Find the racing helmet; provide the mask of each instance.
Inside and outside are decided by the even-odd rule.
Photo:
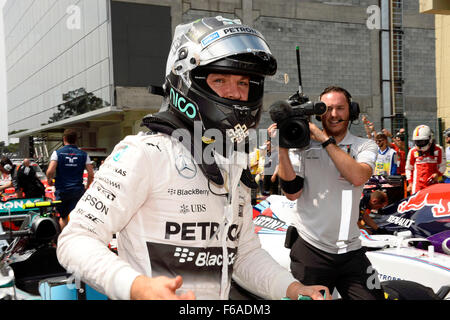
[[[417,147],[418,150],[422,151],[426,151],[430,148],[432,141],[432,132],[429,126],[425,125],[419,125],[414,129],[413,134],[413,139],[414,143]]]
[[[450,128],[448,128],[443,132],[444,136],[445,137],[450,137]]]
[[[166,79],[163,87],[168,109],[173,111],[176,116],[189,126],[193,126],[195,121],[201,121],[203,133],[208,129],[218,129],[224,134],[228,134],[233,142],[233,137],[239,142],[248,135],[248,129],[256,127],[261,117],[265,75],[274,75],[277,69],[277,64],[263,36],[256,30],[243,24],[237,19],[232,20],[217,16],[203,18],[190,23],[177,26],[169,54],[166,67]],[[249,87],[249,93],[247,101],[233,100],[221,97],[214,92],[205,81],[209,73],[218,73],[244,75],[250,76]]]
[[[13,165],[10,159],[4,156],[3,156],[0,161],[0,164],[6,172],[10,173],[12,171],[13,167]]]

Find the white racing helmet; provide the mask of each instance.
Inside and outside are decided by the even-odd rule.
[[[218,129],[224,134],[231,129],[231,136],[245,136],[250,128],[256,127],[260,119],[262,108],[262,101],[264,89],[264,76],[269,75],[275,75],[277,64],[264,38],[257,30],[241,24],[240,20],[231,20],[218,16],[204,18],[176,27],[166,67],[166,80],[163,87],[168,104],[168,109],[189,126],[193,125],[194,121],[201,121],[204,131],[208,129]],[[222,73],[250,75],[250,84],[248,101],[237,101],[219,97],[206,83],[206,78],[209,73]]]
[[[5,171],[9,173],[11,173],[12,169],[13,169],[13,165],[10,159],[4,156],[3,156],[0,161],[0,166],[2,166]]]
[[[450,137],[450,128],[448,128],[443,132],[444,136],[445,137]]]
[[[414,143],[420,151],[426,151],[430,148],[432,141],[432,132],[429,126],[425,125],[419,125],[414,129],[413,134],[413,139]]]

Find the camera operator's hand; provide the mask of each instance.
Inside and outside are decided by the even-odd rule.
[[[276,137],[277,129],[277,125],[276,123],[272,123],[268,128],[267,130],[268,132],[269,137],[272,138]]]
[[[309,123],[310,135],[311,139],[312,139],[321,143],[325,142],[329,138],[327,134],[322,130],[315,125],[314,123],[310,122]]]
[[[355,186],[359,186],[364,184],[371,176],[373,171],[370,165],[366,163],[362,162],[358,162],[349,155],[348,153],[341,149],[337,146],[326,148],[328,154],[339,172],[343,178]],[[320,143],[322,143],[328,140],[330,136],[325,132],[320,129],[313,123],[309,122],[310,138]],[[336,139],[338,144],[341,140]],[[334,144],[328,144],[331,146]]]

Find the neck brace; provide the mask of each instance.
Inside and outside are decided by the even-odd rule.
[[[142,125],[154,132],[160,132],[171,136],[173,132],[178,129],[184,129],[191,133],[191,141],[181,141],[184,143],[190,143],[188,150],[190,150],[191,154],[194,159],[203,159],[203,151],[209,145],[202,141],[201,147],[199,143],[194,143],[194,137],[193,130],[168,110],[145,116],[142,121]],[[224,180],[217,163],[208,164],[202,161],[198,165],[206,177],[214,183],[220,186],[223,186]],[[257,188],[258,186],[251,174],[249,168],[246,168],[242,173],[240,180],[243,184],[250,188]]]

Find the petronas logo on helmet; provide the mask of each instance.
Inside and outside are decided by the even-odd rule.
[[[175,107],[191,119],[193,119],[196,117],[197,113],[196,109],[194,104],[188,100],[183,95],[172,88],[170,88],[170,96],[169,98],[173,106]]]

